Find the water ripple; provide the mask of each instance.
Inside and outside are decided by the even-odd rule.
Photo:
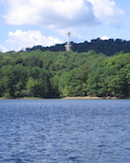
[[[0,103],[0,162],[5,163],[75,163],[86,163],[90,162],[95,163],[130,163],[130,135],[129,137],[130,130],[130,100],[1,100]]]

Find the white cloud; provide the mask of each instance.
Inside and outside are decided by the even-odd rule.
[[[110,38],[111,37],[103,36],[99,39],[104,40],[109,40]]]
[[[62,41],[61,41],[57,38],[51,37],[53,36],[47,36],[49,37],[44,36],[39,32],[41,31],[26,31],[26,32],[19,30],[14,31],[16,32],[9,32],[8,36],[9,38],[6,42],[8,43],[10,51],[11,50],[19,50],[23,49],[27,47],[31,47],[35,45],[49,46],[53,45],[57,43],[62,43]]]
[[[7,50],[4,46],[0,44],[0,52],[6,52]]]
[[[92,7],[89,2],[82,0],[52,0],[26,0],[5,0],[8,2],[9,6],[7,13],[4,16],[5,20],[6,18],[6,23],[14,25],[31,24],[43,24],[43,25],[52,27],[59,26],[68,26],[70,23],[70,26],[73,26],[76,22],[76,24],[83,21],[83,22],[88,19],[90,23],[92,19],[92,22],[94,22],[94,16],[92,12]]]
[[[108,0],[36,0],[4,0],[7,1],[9,6],[8,7],[6,14],[4,16],[6,23],[14,25],[20,25],[27,24],[32,25],[36,24],[36,25],[40,24],[47,27],[54,28],[58,28],[62,29],[68,27],[81,26],[79,25],[86,26],[93,26],[102,23],[109,25],[111,24],[114,25],[118,25],[120,22],[120,17],[123,13],[123,12],[120,8],[116,7],[116,5],[114,1]]]
[[[88,0],[93,6],[95,16],[102,22],[107,25],[114,25],[116,26],[120,24],[121,22],[121,14],[122,16],[124,14],[123,10],[122,10],[116,6],[116,3],[112,0]]]

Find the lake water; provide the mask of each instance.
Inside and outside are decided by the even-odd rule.
[[[0,100],[0,163],[130,163],[130,100]]]

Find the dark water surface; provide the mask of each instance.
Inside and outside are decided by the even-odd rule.
[[[130,100],[0,100],[0,163],[130,163]]]

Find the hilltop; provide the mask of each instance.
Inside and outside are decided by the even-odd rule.
[[[77,43],[71,42],[72,47],[71,48],[72,51],[75,52],[79,52],[77,53],[84,52],[88,52],[89,50],[93,50],[97,53],[102,53],[108,56],[114,55],[115,53],[119,52],[130,53],[130,41],[126,41],[121,39],[115,39],[117,40],[112,39],[106,40],[102,40],[99,38],[95,39],[94,39],[89,42],[87,41],[82,42],[84,43]],[[27,46],[26,50],[27,52],[34,51],[40,49],[42,51],[51,51],[56,52],[61,51],[65,51],[65,45],[66,43],[62,44],[57,44],[53,46],[47,47],[40,46],[40,45],[32,47],[33,48],[28,48]]]

